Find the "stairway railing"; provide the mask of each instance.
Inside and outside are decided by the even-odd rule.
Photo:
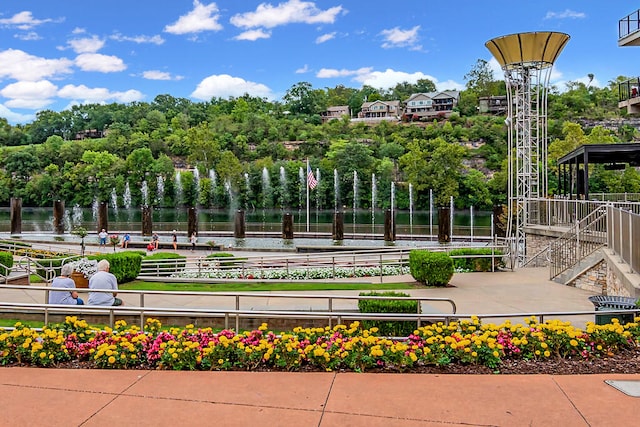
[[[554,279],[577,264],[582,260],[607,244],[607,210],[606,205],[602,205],[578,222],[568,231],[555,240],[550,246],[550,279]]]

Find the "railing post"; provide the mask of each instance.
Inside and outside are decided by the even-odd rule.
[[[235,330],[236,334],[239,334],[239,313],[238,313],[240,305],[240,295],[236,295],[235,298],[236,315],[235,322]]]
[[[619,252],[620,260],[624,262],[623,253],[623,239],[622,232],[620,232],[619,235]],[[622,209],[618,208],[619,216],[619,223],[620,231],[622,231]]]
[[[383,281],[383,257],[381,253],[380,255],[380,283],[384,282]]]
[[[632,229],[633,227],[633,218],[630,211],[627,213],[629,224],[629,239],[628,239],[630,251],[629,258],[628,263],[629,261],[629,273],[633,273],[633,247],[634,245]]]
[[[575,260],[576,262],[580,260],[581,259],[580,254],[580,239],[579,235],[580,227],[580,223],[578,219],[576,222],[576,241]]]

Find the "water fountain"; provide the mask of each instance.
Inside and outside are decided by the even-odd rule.
[[[157,206],[163,206],[164,204],[164,194],[165,190],[164,179],[162,175],[158,175],[157,178],[157,187],[156,202]]]
[[[339,182],[337,169],[334,169],[334,212],[338,212],[339,202]]]
[[[148,206],[149,204],[149,192],[148,185],[146,180],[143,180],[141,187],[141,196],[142,200],[141,201],[143,206]]]
[[[306,179],[304,171],[302,167],[300,167],[298,172],[299,184],[299,205],[298,203],[299,209],[299,214],[301,214],[302,209],[304,205],[303,200],[304,202],[304,197],[306,189]]]
[[[251,193],[250,178],[248,173],[245,173],[244,176],[245,180],[245,184],[246,190],[247,195]],[[249,207],[248,205],[249,199],[250,198],[246,197],[245,205],[245,209],[248,209]],[[233,205],[231,204],[230,203],[230,208],[233,209]]]
[[[434,205],[433,196],[433,191],[431,188],[429,191],[429,211],[430,227],[430,231],[429,233],[432,238],[434,234],[433,231],[433,209]]]
[[[181,177],[181,173],[179,170],[175,172],[174,180],[175,200],[175,206],[177,207],[181,205],[182,205],[183,199],[183,191]]]
[[[193,169],[194,185],[194,194],[195,198],[194,202],[194,206],[198,205],[200,201],[200,176],[198,167]]]
[[[377,190],[376,177],[375,173],[372,173],[371,197],[371,222],[372,238],[374,237],[375,233],[375,214],[376,202]]]
[[[83,216],[83,212],[81,208],[78,204],[77,204],[73,206],[72,211],[72,216],[71,220],[72,220],[73,227],[81,226],[82,224]]]
[[[287,184],[286,172],[284,167],[280,166],[279,172],[280,188],[280,204],[281,210],[285,210],[286,206]]]
[[[96,221],[98,216],[98,211],[99,203],[96,196],[93,201],[92,204],[92,217],[94,221]]]
[[[123,203],[124,207],[128,210],[131,209],[131,204],[132,204],[130,187],[128,182],[126,182],[125,187],[125,191],[123,197]],[[95,201],[96,205],[96,214],[97,212],[97,200]]]
[[[355,239],[356,229],[356,215],[358,204],[357,205],[358,199],[358,175],[356,170],[354,170],[353,173],[353,234]]]
[[[215,192],[217,184],[217,178],[216,173],[214,169],[210,169],[209,172],[209,178],[211,183],[210,186],[210,195],[211,203],[214,204],[215,198]]]
[[[111,195],[111,206],[115,213],[117,213],[118,206],[117,201],[117,196],[116,189],[114,188],[112,188]]]
[[[269,208],[268,202],[271,198],[272,193],[269,173],[266,167],[263,167],[262,174],[262,179],[263,213],[263,232],[266,224],[266,210],[268,206]]]
[[[234,200],[232,188],[231,183],[229,179],[226,179],[224,183],[224,188],[226,193],[227,193],[229,200],[229,206],[233,207],[234,205]]]
[[[411,240],[413,240],[413,188],[412,183],[409,183],[409,214],[410,232]]]

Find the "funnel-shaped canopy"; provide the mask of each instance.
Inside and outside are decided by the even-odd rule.
[[[564,33],[554,32],[529,32],[527,33],[520,33],[497,37],[486,42],[485,45],[500,64],[503,69],[510,69],[524,67],[533,67],[546,68],[552,66],[562,50],[568,41],[570,36]]]

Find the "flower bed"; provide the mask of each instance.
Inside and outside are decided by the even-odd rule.
[[[204,278],[227,279],[256,279],[289,280],[321,279],[340,278],[367,277],[379,276],[381,272],[380,267],[358,267],[352,268],[346,267],[326,268],[293,269],[275,268],[218,269],[214,268],[203,269],[200,271],[182,272],[174,274],[170,277],[183,278]],[[409,268],[400,266],[383,266],[382,271],[383,276],[409,274]]]
[[[144,330],[118,320],[114,329],[99,330],[89,327],[86,322],[75,317],[67,317],[64,323],[47,327],[40,332],[18,322],[13,330],[0,330],[0,365],[21,364],[43,366],[64,366],[70,362],[93,368],[134,368],[188,370],[285,370],[289,371],[312,370],[349,370],[357,372],[372,370],[413,371],[423,367],[461,365],[484,367],[496,370],[503,364],[552,360],[583,360],[586,364],[631,349],[636,349],[640,343],[640,323],[621,324],[616,321],[606,325],[588,324],[584,331],[568,323],[554,320],[539,324],[533,317],[522,324],[481,324],[477,318],[445,325],[441,323],[420,328],[404,340],[376,336],[377,329],[362,329],[357,321],[349,326],[341,325],[330,328],[296,328],[291,332],[273,333],[264,323],[259,329],[238,334],[229,330],[218,332],[191,326],[161,330],[160,321],[148,318]]]

